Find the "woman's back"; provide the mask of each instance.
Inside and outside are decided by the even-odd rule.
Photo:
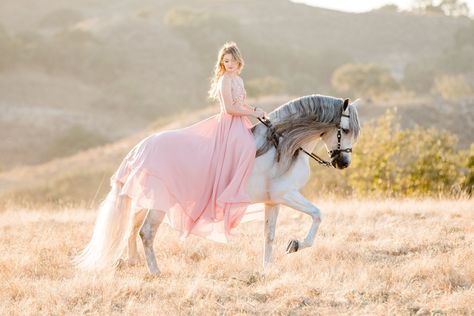
[[[230,81],[232,99],[232,103],[235,105],[236,104],[240,106],[245,100],[246,96],[246,92],[242,78],[236,75],[234,76],[229,76],[224,74],[224,75],[220,77],[218,82],[218,86],[222,86],[221,81],[225,79]],[[225,111],[224,101],[220,90],[219,93],[219,100],[221,111],[227,113],[226,109]]]

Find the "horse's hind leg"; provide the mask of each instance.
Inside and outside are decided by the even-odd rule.
[[[157,274],[161,273],[157,265],[156,258],[154,251],[153,246],[154,239],[159,226],[162,222],[165,216],[165,212],[151,209],[148,213],[148,215],[146,218],[140,231],[140,236],[142,240],[146,259],[147,265],[150,273]]]
[[[126,252],[126,264],[130,266],[136,265],[139,261],[139,257],[137,249],[137,241],[136,241],[139,231],[143,224],[146,216],[148,212],[148,209],[141,209],[133,213],[133,217],[131,223],[132,227],[130,231],[130,235],[128,238],[128,246]]]

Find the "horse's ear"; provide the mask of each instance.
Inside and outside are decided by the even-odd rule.
[[[343,105],[343,112],[346,111],[347,108],[350,103],[350,99],[345,99]]]

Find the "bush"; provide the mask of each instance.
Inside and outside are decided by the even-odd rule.
[[[332,76],[331,81],[334,88],[340,92],[352,94],[350,96],[361,95],[373,98],[379,98],[398,89],[398,85],[388,69],[375,64],[345,64],[335,70]]]
[[[376,121],[365,125],[363,129],[360,141],[354,148],[354,155],[349,178],[349,182],[355,193],[359,195],[376,195],[385,196],[392,195],[415,196],[446,192],[450,191],[454,185],[461,185],[462,173],[462,160],[456,150],[457,138],[452,134],[434,129],[417,127],[413,129],[402,130],[395,122],[395,113],[388,112]]]
[[[285,92],[285,83],[281,80],[277,78],[270,76],[265,77],[252,79],[246,82],[246,89],[250,97],[258,97],[268,95],[279,94]]]
[[[472,194],[474,190],[474,142],[472,145],[471,143],[470,151],[467,157],[466,158],[466,164],[467,174],[463,183],[463,189],[467,191],[470,194]]]
[[[443,75],[435,78],[434,87],[435,91],[439,93],[445,100],[457,100],[464,97],[471,95],[473,92],[471,88],[465,79],[464,75]]]
[[[467,46],[454,47],[443,52],[438,59],[436,66],[436,68],[439,73],[456,74],[465,74],[472,73],[474,70],[473,55],[474,57],[474,46],[469,46],[465,45]]]
[[[386,12],[393,12],[395,13],[400,11],[400,9],[397,5],[393,4],[387,4],[378,8],[373,10],[373,11]]]
[[[406,89],[417,92],[421,92],[428,93],[433,85],[433,79],[436,73],[436,60],[427,58],[420,59],[406,65],[403,76],[403,85]]]

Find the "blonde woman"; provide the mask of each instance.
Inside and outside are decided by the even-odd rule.
[[[255,107],[251,107],[245,103],[246,92],[244,88],[244,84],[242,79],[239,75],[244,67],[244,61],[238,48],[234,42],[227,42],[220,50],[218,54],[218,58],[215,66],[214,75],[211,82],[211,87],[209,91],[209,98],[219,100],[221,106],[221,110],[226,113],[237,116],[242,116],[244,115],[262,118],[267,114],[262,110]]]
[[[231,231],[240,221],[250,203],[249,195],[246,191],[246,184],[254,165],[256,149],[255,140],[251,131],[252,124],[247,116],[264,118],[267,114],[261,109],[250,106],[245,102],[246,94],[243,82],[239,75],[243,68],[244,61],[235,43],[229,41],[219,51],[209,95],[220,102],[220,112],[188,127],[156,133],[144,139],[131,150],[111,179],[111,183],[120,189],[120,195],[128,196],[135,212],[143,212],[146,216],[146,210],[153,209],[166,213],[165,221],[181,233],[183,238],[191,233],[221,242],[227,242],[231,236]]]

